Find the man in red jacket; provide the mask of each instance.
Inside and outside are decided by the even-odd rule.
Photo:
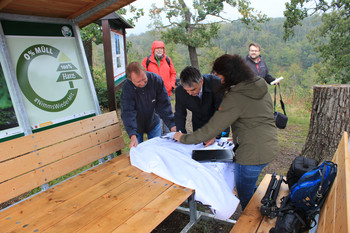
[[[166,56],[165,51],[165,46],[163,41],[154,41],[151,48],[152,54],[144,58],[142,64],[145,67],[146,71],[152,72],[157,74],[161,76],[163,80],[166,89],[169,97],[169,99],[172,94],[172,90],[175,90],[176,72],[174,66],[170,57]],[[168,128],[163,124],[163,134],[166,133],[170,132]]]

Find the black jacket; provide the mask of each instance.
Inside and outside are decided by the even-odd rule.
[[[175,122],[177,130],[183,133],[187,133],[185,126],[186,124],[187,109],[192,112],[192,121],[193,131],[194,131],[206,124],[213,115],[218,108],[222,100],[222,95],[218,95],[216,92],[220,84],[220,79],[213,75],[205,74],[203,77],[203,92],[201,100],[198,96],[193,96],[189,95],[186,91],[181,85],[176,88],[175,93],[176,97],[175,112]]]
[[[147,133],[153,129],[160,121],[160,116],[169,128],[175,127],[174,119],[174,115],[172,112],[170,101],[162,79],[159,75],[151,72],[146,72],[148,81],[145,87],[141,88],[136,87],[128,78],[123,86],[121,97],[121,116],[126,130],[129,136],[136,135],[136,133]]]
[[[259,76],[265,79],[265,81],[269,84],[276,79],[269,74],[268,68],[266,64],[262,59],[260,56],[260,60],[258,64],[259,68],[259,72],[256,66],[256,63],[252,60],[251,59],[249,55],[247,55],[245,59],[247,63],[253,71],[255,75]]]

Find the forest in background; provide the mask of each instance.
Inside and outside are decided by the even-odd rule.
[[[219,56],[225,53],[236,54],[243,56],[247,56],[249,43],[254,42],[261,44],[262,48],[261,54],[269,69],[273,77],[277,78],[283,75],[284,79],[281,83],[282,92],[286,97],[295,101],[301,101],[310,107],[312,99],[312,86],[318,82],[316,76],[314,65],[321,60],[313,50],[313,46],[307,38],[308,33],[316,27],[320,25],[320,20],[315,17],[310,17],[303,20],[302,26],[295,27],[295,36],[287,41],[283,41],[283,26],[284,18],[273,18],[269,21],[259,25],[261,30],[254,30],[237,21],[233,23],[222,23],[218,38],[212,39],[212,46],[198,49],[199,66],[202,73],[209,73],[211,70],[212,62]],[[152,30],[138,35],[127,35],[127,50],[128,62],[137,61],[141,62],[143,58],[150,54],[153,40],[162,40],[160,32]],[[166,43],[166,54],[172,58],[178,76],[184,67],[190,65],[188,50],[184,45]],[[101,45],[94,47],[94,65],[93,70],[97,88],[104,85],[98,82],[105,79],[104,71],[103,50]],[[99,99],[104,98],[99,95]]]

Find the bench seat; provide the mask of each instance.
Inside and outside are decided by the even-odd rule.
[[[192,195],[194,191],[177,185],[153,174],[144,172],[130,165],[129,155],[122,154],[99,165],[91,168],[17,204],[0,211],[0,232],[126,232],[150,232],[178,207]],[[82,161],[86,162],[84,156],[71,161],[76,155],[66,155],[70,162],[61,162],[50,163],[42,167],[5,181],[1,183],[7,190],[0,191],[2,200],[6,200],[14,195],[5,195],[6,191],[11,193],[10,186],[19,189],[21,185],[15,186],[19,182],[24,178],[41,180],[41,173],[49,174],[57,172],[57,164],[65,164],[58,169],[63,169],[71,163]],[[63,148],[52,141],[48,144],[55,144],[55,150],[73,152],[75,147],[88,146],[84,144],[91,140],[91,135],[84,140],[77,136],[68,139],[63,137],[63,143],[73,144],[69,150]],[[105,152],[115,151],[116,140],[122,140],[120,128],[117,134],[119,139],[109,139],[102,147],[112,146],[112,150],[104,150],[103,156],[106,156]],[[62,130],[58,128],[49,131],[40,132],[41,141],[46,139],[47,135]],[[86,119],[63,127],[72,129],[90,119]],[[11,165],[9,161],[27,157],[23,155],[0,163],[8,165],[9,168],[17,168]],[[13,172],[9,171],[0,175],[3,179],[7,179]],[[96,116],[93,120],[97,122],[99,118],[105,120],[107,116]],[[116,114],[109,113],[108,118],[116,118]],[[45,142],[42,151],[49,147]],[[99,144],[102,139],[105,135],[98,138]],[[92,128],[93,133],[99,129]],[[22,174],[23,168],[18,168]],[[114,119],[112,125],[116,124]],[[28,165],[23,167],[32,167]]]

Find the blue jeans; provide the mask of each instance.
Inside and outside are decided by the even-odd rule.
[[[260,174],[263,169],[267,164],[257,165],[243,165],[235,163],[235,168],[234,173],[235,177],[236,187],[242,208],[244,210],[254,193],[256,189],[257,188],[256,183]]]
[[[151,131],[147,133],[148,140],[149,139],[156,137],[161,136],[161,122],[159,122]],[[143,141],[143,134],[141,134],[137,133],[137,137],[138,143],[144,142]]]

